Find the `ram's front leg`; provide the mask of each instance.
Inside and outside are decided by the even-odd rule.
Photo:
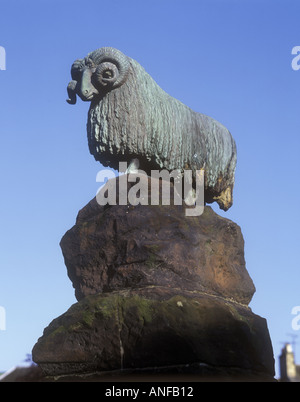
[[[133,158],[129,164],[128,168],[126,169],[125,174],[131,174],[129,173],[137,174],[138,172],[138,171],[140,164],[138,159],[136,158],[134,158],[134,160]]]

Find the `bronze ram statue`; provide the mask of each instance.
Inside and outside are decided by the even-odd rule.
[[[71,69],[72,80],[68,86],[69,104],[76,104],[76,94],[84,101],[90,101],[87,128],[89,149],[92,155],[102,164],[118,170],[120,161],[130,161],[137,158],[141,168],[150,175],[152,169],[182,170],[192,170],[194,179],[197,170],[205,169],[205,202],[210,203],[216,201],[222,209],[227,210],[232,204],[232,194],[236,161],[236,145],[230,133],[222,124],[207,116],[194,111],[162,90],[140,64],[115,48],[104,47],[90,53],[83,59],[79,59],[74,62]]]

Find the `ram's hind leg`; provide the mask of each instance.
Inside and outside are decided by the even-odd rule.
[[[135,173],[136,175],[138,172],[138,171],[140,164],[138,159],[136,158],[135,158],[131,160],[128,167],[125,172],[125,174]]]

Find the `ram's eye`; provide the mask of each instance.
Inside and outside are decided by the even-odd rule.
[[[112,72],[108,70],[104,72],[103,73],[103,78],[111,78],[112,76]]]
[[[80,81],[82,76],[82,71],[79,69],[72,69],[71,74],[73,80]]]

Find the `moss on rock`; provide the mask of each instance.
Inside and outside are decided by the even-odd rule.
[[[160,287],[150,287],[146,289],[129,290],[89,296],[72,306],[66,313],[54,320],[45,330],[43,335],[33,349],[33,359],[50,375],[54,373],[67,374],[74,372],[85,372],[156,367],[200,363],[216,367],[237,368],[241,370],[250,370],[272,376],[273,365],[272,348],[265,320],[251,312],[249,308],[222,298],[208,295],[198,292],[177,292],[171,289]]]

